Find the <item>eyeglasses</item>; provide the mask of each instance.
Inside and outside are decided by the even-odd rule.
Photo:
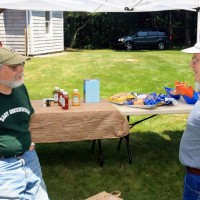
[[[19,64],[7,65],[6,63],[6,67],[7,66],[13,71],[17,71],[18,67],[24,67],[25,66],[25,62]]]
[[[200,61],[200,58],[194,57],[192,57],[192,63],[195,64]]]

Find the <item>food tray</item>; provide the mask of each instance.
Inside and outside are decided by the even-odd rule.
[[[174,95],[170,92],[174,90],[173,88],[164,87],[166,92],[168,96],[173,98],[179,100],[181,95],[177,95],[179,94],[175,95]]]
[[[123,102],[122,103],[107,101],[110,103],[112,103],[118,105],[127,105],[127,104]]]
[[[153,109],[157,107],[157,105],[126,105],[129,107],[134,108],[147,109]]]

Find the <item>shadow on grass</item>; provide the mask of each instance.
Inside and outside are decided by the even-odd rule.
[[[162,161],[168,162],[168,163],[172,162],[177,161],[179,146],[180,139],[183,131],[166,131],[161,134],[159,134],[152,132],[139,132],[130,134],[130,144],[133,156],[133,166],[135,162],[140,162],[141,158],[146,160],[145,162],[149,161],[158,162],[159,164],[159,160],[162,156]],[[91,166],[95,165],[99,165],[99,157],[98,146],[96,142],[94,153],[92,150],[92,141],[81,141],[79,142],[58,143],[48,144],[37,144],[37,151],[39,156],[41,160],[45,160],[45,165],[57,165],[58,163],[61,165],[68,165],[75,164],[79,165],[88,163]],[[121,145],[120,152],[117,148],[119,139],[109,139],[105,140],[101,140],[102,145],[102,149],[105,163],[105,167],[113,164],[113,162],[120,164],[124,163],[128,163],[128,156],[125,139],[124,138]]]
[[[119,139],[102,140],[102,148],[105,161],[103,168],[99,167],[98,152],[97,144],[95,147],[95,152],[91,154],[91,149],[92,141],[86,141],[65,143],[43,144],[37,144],[37,150],[41,163],[45,181],[46,182],[50,197],[53,200],[82,200],[87,198],[102,191],[110,192],[114,190],[121,190],[123,200],[167,200],[165,199],[176,200],[181,199],[182,191],[182,182],[184,171],[178,159],[178,149],[182,131],[166,131],[161,134],[150,132],[139,132],[130,134],[130,144],[133,151],[133,163],[129,165],[125,140],[122,142],[120,151],[117,150]]]

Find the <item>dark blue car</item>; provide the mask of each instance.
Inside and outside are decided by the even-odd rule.
[[[115,46],[125,49],[131,51],[129,50],[140,48],[156,48],[160,50],[161,50],[165,49],[167,45],[171,45],[172,43],[172,36],[169,35],[166,31],[155,29],[152,29],[148,30],[139,30],[127,36],[122,37],[118,38],[118,39]]]

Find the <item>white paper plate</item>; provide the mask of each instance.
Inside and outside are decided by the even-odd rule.
[[[126,103],[120,103],[108,101],[108,102],[118,105],[126,105]]]
[[[153,109],[157,107],[156,105],[126,105],[129,107],[134,108],[147,109]]]

